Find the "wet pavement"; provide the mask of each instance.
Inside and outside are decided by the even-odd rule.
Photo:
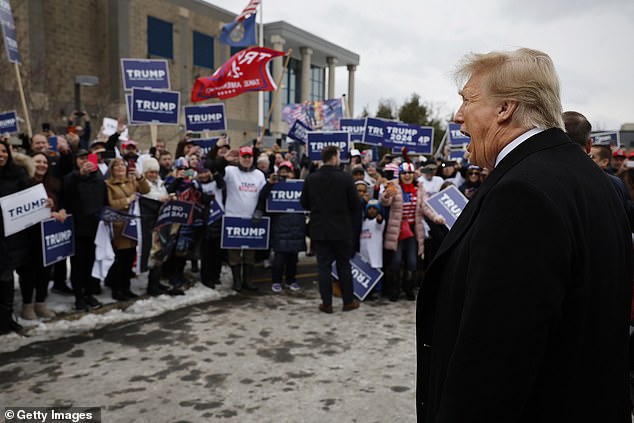
[[[304,269],[300,293],[271,294],[266,275],[260,270],[260,293],[249,295],[236,294],[223,299],[187,307],[144,320],[117,324],[68,338],[25,345],[17,351],[0,354],[0,406],[101,406],[103,422],[381,422],[415,422],[415,345],[415,303],[406,301],[393,303],[383,300],[363,303],[357,311],[341,312],[341,299],[334,298],[335,314],[327,315],[316,310],[319,300],[314,275]]]

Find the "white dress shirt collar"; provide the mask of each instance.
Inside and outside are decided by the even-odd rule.
[[[529,138],[543,131],[543,128],[532,128],[518,137],[508,144],[501,150],[496,159],[495,166],[496,168],[500,162],[513,150]]]

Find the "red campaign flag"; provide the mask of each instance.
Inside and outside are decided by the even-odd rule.
[[[232,56],[225,64],[214,72],[212,76],[197,78],[192,89],[191,102],[197,102],[212,98],[227,99],[251,91],[275,91],[276,85],[268,70],[268,62],[275,57],[286,55],[288,53],[261,47],[252,47],[240,51]]]

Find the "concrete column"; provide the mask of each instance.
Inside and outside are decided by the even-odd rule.
[[[281,118],[282,100],[281,91],[280,93],[278,93],[276,101],[272,105],[272,115],[270,127],[270,130],[272,134],[276,139],[281,137]],[[273,59],[273,77],[276,82],[281,78],[283,70],[283,63],[284,57]],[[284,50],[285,39],[278,35],[271,35],[270,40],[272,47],[272,49],[280,51]],[[266,120],[266,114],[269,110],[261,110]],[[277,90],[282,90],[281,85]],[[274,98],[272,94],[270,98]]]
[[[108,67],[107,76],[110,80],[108,85],[110,89],[109,95],[110,101],[120,104],[119,115],[126,116],[125,98],[123,94],[121,75],[121,69],[120,58],[126,58],[131,57],[130,41],[131,37],[130,0],[123,0],[115,2],[108,2],[108,28],[107,30],[111,37],[108,43],[107,59]]]
[[[348,75],[348,93],[347,97],[348,107],[348,114],[350,117],[354,117],[354,111],[355,77],[356,65],[347,65]]]
[[[193,66],[193,44],[189,21],[190,15],[189,10],[185,8],[179,7],[179,15],[178,24],[179,32],[178,36],[180,40],[178,51],[175,51],[176,64],[180,61],[180,77],[178,82],[180,91],[184,93],[190,93],[193,85],[191,70]],[[186,95],[181,97],[181,104],[186,104],[189,102]],[[180,119],[184,125],[184,115],[183,114]]]
[[[302,58],[301,85],[301,102],[310,100],[310,85],[311,63],[311,58],[313,51],[312,49],[305,47],[301,47],[300,50]]]
[[[335,71],[336,65],[338,61],[335,57],[327,57],[328,71],[328,84],[327,99],[331,99],[335,97]]]

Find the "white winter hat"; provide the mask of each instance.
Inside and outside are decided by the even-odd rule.
[[[143,173],[145,173],[149,171],[159,171],[160,167],[158,161],[154,158],[150,157],[143,160],[142,165]]]

